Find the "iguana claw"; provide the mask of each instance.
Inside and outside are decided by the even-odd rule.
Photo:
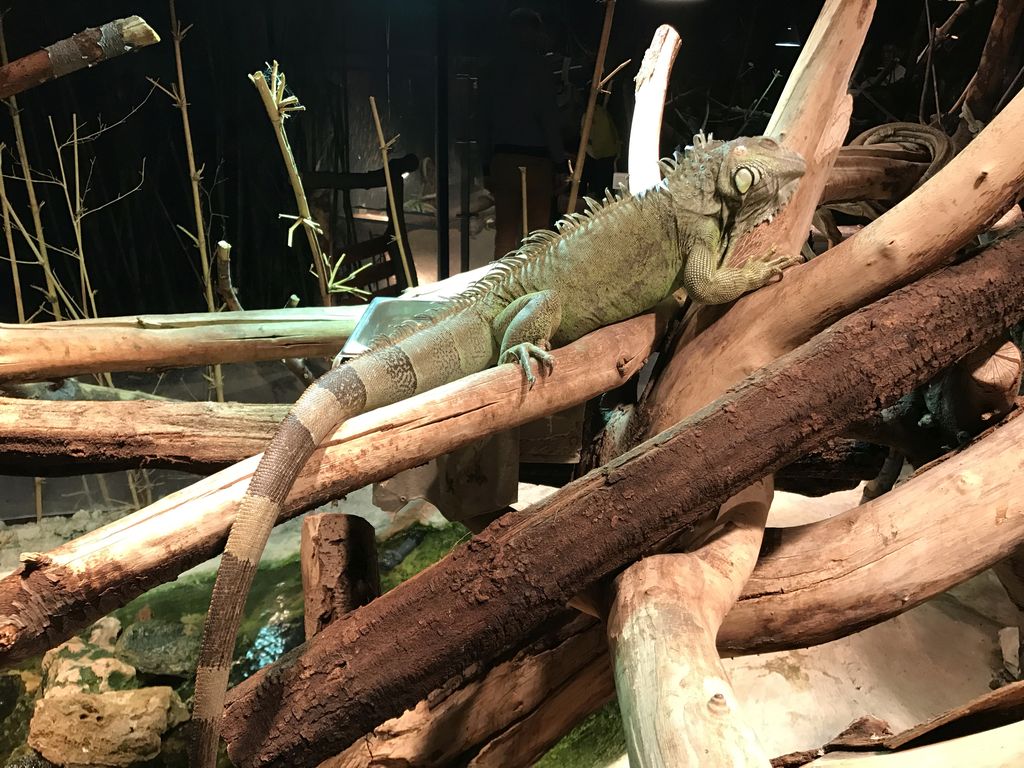
[[[546,376],[553,372],[555,362],[553,357],[542,347],[528,342],[524,342],[511,347],[504,352],[499,360],[500,364],[515,362],[519,363],[527,380],[528,389],[532,389],[536,382],[536,378],[532,370],[530,362],[531,357],[537,359]]]

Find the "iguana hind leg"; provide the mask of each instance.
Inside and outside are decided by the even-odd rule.
[[[527,379],[528,387],[532,389],[536,381],[530,363],[531,358],[537,359],[546,373],[550,375],[554,366],[554,358],[549,354],[550,340],[557,330],[561,322],[562,312],[561,302],[556,293],[550,290],[525,295],[514,301],[499,314],[493,325],[495,338],[502,338],[498,363],[519,362]]]

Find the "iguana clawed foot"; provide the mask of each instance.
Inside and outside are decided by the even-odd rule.
[[[536,382],[536,378],[532,370],[530,362],[531,357],[537,359],[546,375],[550,375],[554,368],[555,361],[545,348],[550,346],[545,342],[543,347],[527,342],[514,345],[503,352],[499,360],[500,364],[518,361],[527,379],[528,389],[532,389]]]
[[[763,259],[748,262],[744,269],[749,272],[755,274],[758,282],[764,285],[780,281],[784,270],[789,267],[803,262],[802,256],[786,256],[773,258],[777,249],[773,246]]]

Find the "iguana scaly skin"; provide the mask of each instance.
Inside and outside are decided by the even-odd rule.
[[[736,237],[775,215],[790,198],[805,167],[802,158],[765,137],[713,143],[700,137],[691,150],[661,163],[665,177],[659,185],[638,195],[609,196],[603,204],[587,198],[588,211],[560,221],[557,232],[533,232],[519,251],[500,261],[482,280],[416,325],[374,345],[369,351],[326,374],[306,390],[284,421],[262,457],[239,508],[221,562],[206,623],[197,674],[194,713],[193,767],[211,768],[215,762],[220,721],[238,625],[260,556],[296,477],[319,443],[345,419],[505,362],[520,364],[531,387],[535,381],[531,357],[550,375],[554,365],[548,349],[569,343],[596,329],[646,311],[680,287],[697,303],[725,303],[780,277],[790,258],[769,258],[737,268],[723,266]]]

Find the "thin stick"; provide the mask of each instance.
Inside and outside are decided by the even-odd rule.
[[[399,217],[391,179],[388,157],[388,144],[385,140],[374,96],[370,96],[370,105],[382,157],[384,173],[391,216],[406,283],[406,287],[414,287],[408,262],[408,258],[405,252],[403,243]]]
[[[14,289],[19,323],[24,324],[26,320],[21,289],[18,264],[14,244],[10,218],[6,205],[0,205],[3,209],[3,225],[11,268]],[[0,156],[0,196],[5,202],[7,198],[3,173],[3,158],[1,153]],[[0,144],[0,154],[4,148]]]
[[[190,125],[181,51],[181,43],[188,30],[181,27],[176,15],[175,0],[169,0],[169,6],[175,57],[177,80],[174,89],[174,96],[181,114],[192,193],[196,227],[195,240],[200,256],[207,309],[211,313],[216,311],[213,292],[209,256],[207,245],[205,220],[203,215],[200,188],[201,170],[197,169]],[[218,403],[224,401],[222,373],[219,364],[212,367],[212,381]]]
[[[284,97],[285,77],[275,60],[272,65],[269,84],[263,72],[252,73],[248,76],[257,89],[274,130],[294,195],[298,212],[295,226],[303,226],[311,250],[323,306],[330,306],[332,302],[326,265],[327,259],[323,252],[318,236],[319,227],[312,216],[298,169],[284,126],[284,120],[289,112],[305,110],[295,96]],[[291,233],[289,233],[289,245],[291,245]]]
[[[632,59],[626,59],[616,67],[600,81],[599,88],[603,89],[620,71],[631,63]]]
[[[35,515],[37,524],[41,522],[43,517],[43,499],[42,495],[43,485],[43,478],[37,476],[34,480],[34,489]]]
[[[518,169],[520,173],[521,191],[521,212],[522,238],[525,240],[529,233],[528,218],[527,181],[527,168],[519,165]]]
[[[85,259],[81,225],[83,204],[81,196],[80,166],[79,161],[77,115],[73,115],[73,126],[71,142],[73,148],[74,172],[74,199],[72,195],[67,176],[61,144],[57,137],[52,115],[49,119],[52,140],[56,151],[60,176],[59,186],[63,191],[68,212],[76,238],[76,250],[74,256],[79,261],[81,309],[83,314],[88,318],[90,306],[92,311],[91,316],[98,317],[97,310]]]
[[[581,129],[580,141],[574,166],[569,199],[567,208],[568,212],[573,212],[576,206],[583,167],[598,94],[600,90],[604,65],[612,23],[616,0],[606,0],[606,7],[603,27],[595,64],[587,106]]]
[[[55,281],[48,259],[47,247],[42,225],[39,206],[31,174],[17,100],[12,96],[7,100],[13,123],[20,164],[24,178],[38,244],[38,255],[41,267],[43,268],[47,291],[47,296],[54,319],[59,321],[63,319],[60,308]],[[9,63],[8,55],[3,25],[3,15],[0,13],[0,62],[4,65]]]
[[[218,293],[229,311],[243,311],[232,282],[230,270],[230,258],[231,244],[224,240],[220,240],[217,244],[215,255],[217,273]]]

